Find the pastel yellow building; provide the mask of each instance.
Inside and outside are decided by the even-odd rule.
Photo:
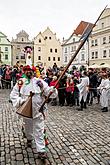
[[[56,32],[55,34],[51,31],[49,27],[47,27],[47,29],[42,33],[40,32],[34,39],[34,65],[41,64],[47,68],[50,67],[52,67],[55,62],[59,68],[62,64],[62,57],[61,59],[62,54],[62,50],[60,41],[56,38]]]

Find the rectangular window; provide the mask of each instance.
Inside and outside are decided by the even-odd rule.
[[[55,49],[55,53],[57,53],[57,49]]]
[[[52,48],[51,47],[50,52],[52,52]]]
[[[25,59],[25,55],[23,55],[22,54],[21,59]]]
[[[74,52],[76,50],[76,46],[74,46]]]
[[[20,45],[17,45],[17,49],[20,49]]]
[[[16,56],[16,59],[19,59],[19,56]]]
[[[110,56],[110,48],[109,50],[109,58]]]
[[[110,35],[109,37],[109,44],[110,42]]]
[[[65,56],[64,62],[67,62],[67,56]]]
[[[97,40],[96,38],[95,40],[95,46],[97,46],[98,45]]]
[[[92,57],[90,58],[94,59],[94,52],[92,52]]]
[[[41,47],[38,47],[38,51],[41,52]]]
[[[60,57],[58,57],[58,61],[60,61]]]
[[[95,54],[95,58],[98,58],[98,52],[96,50]]]
[[[65,48],[65,53],[67,53],[67,48]]]
[[[5,47],[5,51],[8,51],[8,47]]]
[[[94,46],[94,40],[91,41],[91,46]]]
[[[81,61],[84,61],[85,59],[84,53],[83,55],[82,53]]]
[[[52,58],[48,57],[48,61],[52,60],[50,59]]]
[[[55,57],[53,57],[53,61],[55,61]]]
[[[5,54],[5,60],[8,60],[8,54]]]
[[[103,37],[103,44],[106,44],[106,37]]]
[[[41,60],[41,56],[38,56],[38,60]]]
[[[106,58],[107,54],[105,49],[103,52],[103,57]]]
[[[72,53],[74,49],[72,45],[71,50]]]

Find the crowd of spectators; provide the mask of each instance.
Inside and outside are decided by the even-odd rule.
[[[74,68],[70,71],[68,70],[61,79],[56,87],[58,91],[58,99],[53,99],[51,103],[54,106],[58,105],[63,106],[72,106],[76,105],[79,106],[79,91],[76,85],[80,83],[80,78],[82,77],[82,73],[83,71],[81,69],[80,71],[75,68]],[[16,65],[12,67],[12,66],[5,65],[1,65],[0,68],[0,88],[5,89],[11,89],[21,77],[22,77],[24,68],[23,65],[18,66]],[[86,102],[87,102],[88,105],[92,105],[94,99],[97,99],[97,103],[99,103],[100,95],[98,91],[97,92],[97,88],[100,84],[102,79],[102,72],[106,73],[109,79],[110,79],[110,72],[105,69],[101,70],[101,71],[94,69],[90,68],[87,72],[87,76],[89,77],[89,90]],[[45,80],[48,84],[50,86],[55,86],[56,82],[57,82],[59,77],[64,70],[66,68],[62,67],[59,68],[55,62],[53,66],[54,67],[49,67],[46,71],[43,66],[39,66],[33,67],[35,72],[34,75],[34,76],[38,77],[36,70],[36,68],[39,70],[40,74],[40,78]],[[84,67],[84,71],[87,71],[85,69]]]

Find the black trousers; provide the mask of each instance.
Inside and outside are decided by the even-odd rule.
[[[59,103],[60,105],[64,105],[65,101],[65,90],[59,89],[58,92]]]

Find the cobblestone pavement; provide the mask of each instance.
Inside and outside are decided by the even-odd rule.
[[[47,164],[56,165],[109,165],[110,157],[110,110],[106,113],[101,113],[99,105],[93,105],[92,107],[88,107],[85,111],[77,111],[75,107],[66,107],[52,106],[54,107],[49,106],[49,115],[46,124],[47,129],[50,143],[48,147],[48,160]],[[23,136],[21,130],[21,123],[17,116],[13,111],[11,104],[8,103],[9,91],[4,90],[0,90],[0,125],[1,147],[1,165],[36,165],[45,164],[38,161],[37,155],[38,156],[36,151],[34,141],[31,148],[26,147],[26,140]]]

